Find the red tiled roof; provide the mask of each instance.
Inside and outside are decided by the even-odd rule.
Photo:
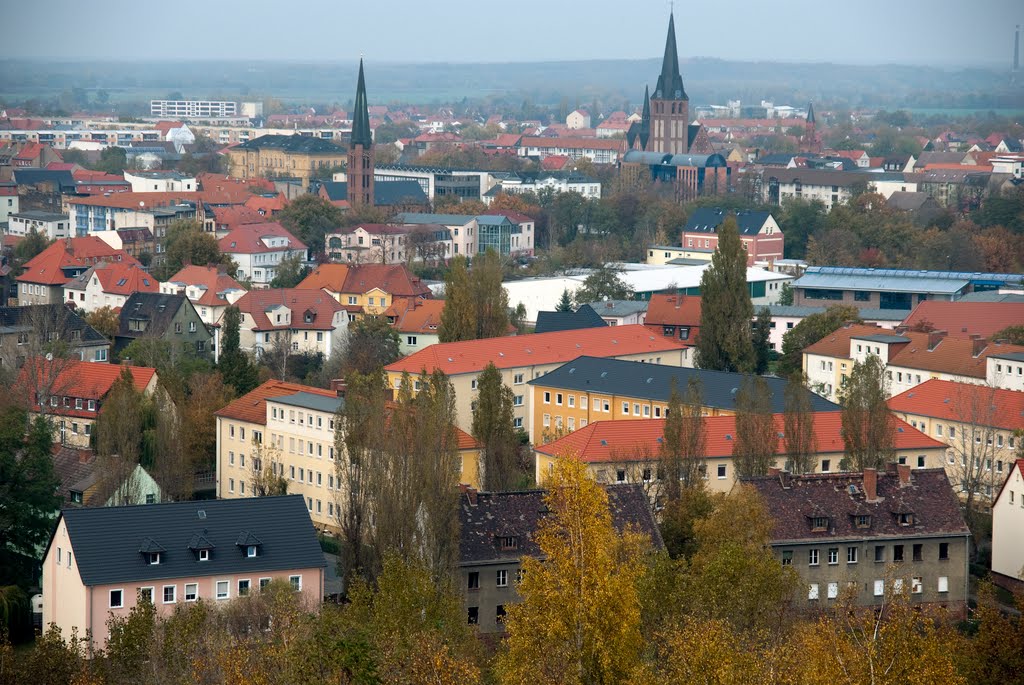
[[[217,267],[209,266],[187,265],[168,280],[168,282],[196,286],[205,286],[204,294],[194,304],[210,306],[219,306],[229,304],[220,294],[230,290],[245,290],[240,284]]]
[[[699,327],[701,320],[701,298],[697,296],[662,294],[653,294],[650,299],[645,321],[646,325],[669,325]]]
[[[170,130],[180,128],[184,126],[184,123],[175,121],[158,121],[153,128],[160,132],[161,136],[166,139],[167,134]]]
[[[507,368],[568,362],[580,356],[611,357],[682,349],[688,346],[678,341],[655,335],[641,324],[588,329],[584,336],[577,330],[542,333],[435,344],[391,364],[384,370],[417,374],[424,370],[429,374],[437,367],[449,375],[481,371],[491,361],[499,368]]]
[[[218,411],[214,412],[216,416],[265,425],[266,419],[266,399],[273,398],[303,392],[320,395],[327,397],[336,397],[336,392],[314,387],[272,379],[264,383],[245,395],[233,401]]]
[[[226,206],[215,206],[210,208],[209,213],[212,214],[217,230],[230,230],[240,225],[262,223],[266,220],[264,215],[261,215],[256,209],[243,205],[230,205]]]
[[[282,194],[279,193],[271,197],[260,195],[253,195],[246,200],[244,206],[248,207],[258,212],[262,212],[263,216],[271,216],[285,208],[287,201]]]
[[[200,194],[196,192],[127,192],[108,195],[93,195],[86,197],[78,197],[69,199],[69,205],[84,205],[139,210],[150,209],[189,202],[194,203],[200,202]]]
[[[568,156],[560,155],[548,155],[541,163],[541,168],[545,170],[560,170],[564,168],[570,159]]]
[[[1024,303],[1004,302],[974,302],[927,300],[920,303],[902,323],[906,326],[913,327],[923,322],[930,323],[933,330],[945,330],[952,337],[968,337],[973,334],[988,338],[997,332],[1016,322],[1024,322]]]
[[[17,281],[48,285],[60,285],[66,283],[67,279],[62,269],[76,267],[88,268],[102,260],[142,266],[138,261],[123,250],[115,249],[96,236],[86,236],[55,241],[25,265],[24,271]]]
[[[598,421],[535,449],[540,453],[553,456],[577,455],[585,462],[592,463],[651,459],[659,456],[664,428],[665,419],[637,419],[613,421]],[[736,416],[705,417],[705,456],[713,458],[731,457],[735,446]],[[815,412],[814,417],[814,454],[842,454],[845,450],[842,434],[842,412]],[[924,434],[896,417],[895,422],[895,445],[896,450],[942,448],[946,445]],[[783,414],[774,414],[777,432],[783,435],[785,418]],[[786,453],[784,438],[779,438],[775,454],[783,457]]]
[[[149,275],[141,266],[134,263],[101,262],[65,284],[65,288],[72,288],[78,290],[84,290],[94,274],[99,280],[102,292],[120,295],[129,295],[135,292],[159,292],[159,284],[157,279]]]
[[[35,160],[42,154],[45,146],[39,143],[29,143],[22,147],[18,154],[13,158],[16,160]]]
[[[974,423],[1009,430],[1024,428],[1024,392],[993,388],[981,385],[932,379],[887,400],[891,411],[959,422]]]
[[[296,250],[305,250],[307,246],[296,238],[280,224],[275,222],[264,223],[239,225],[218,241],[220,252],[228,254],[252,254],[281,251],[285,249]],[[287,239],[287,247],[270,247],[263,242],[264,237],[282,237]]]
[[[457,438],[457,449],[460,451],[467,450],[480,449],[481,445],[479,442],[468,433],[457,427],[455,427]]]
[[[93,182],[98,181],[117,181],[124,182],[125,180],[122,175],[111,174],[106,172],[83,169],[79,169],[72,172],[73,179],[77,182],[89,181]]]
[[[144,391],[154,377],[156,372],[153,368],[78,361],[61,361],[56,378],[51,386],[52,393],[60,397],[79,398],[86,400],[102,400],[126,367],[132,375],[136,391]],[[32,373],[37,378],[46,376],[51,365],[58,363],[39,358],[28,360],[19,375],[19,384],[29,384],[28,374]],[[56,412],[65,416],[74,416],[86,418],[95,418],[97,413],[84,410],[75,410],[73,401],[70,408],[63,407],[63,402],[59,400]],[[33,366],[39,370],[33,372]]]
[[[891,330],[884,329],[877,325],[863,324],[851,324],[842,327],[813,344],[804,349],[803,353],[840,358],[849,358],[851,337],[862,337],[867,335],[892,334]],[[919,342],[923,341],[926,345],[927,335],[907,332],[907,337]]]
[[[329,263],[317,266],[297,287],[302,288],[326,289],[333,293],[346,294],[362,294],[374,289],[379,289],[395,297],[430,297],[430,289],[404,265],[371,264],[346,265]]]
[[[986,375],[986,360],[990,354],[1001,353],[1024,352],[1024,346],[990,343],[986,344],[983,340],[977,342],[986,346],[975,355],[974,348],[976,341],[970,339],[944,337],[932,350],[928,349],[926,334],[915,334],[922,337],[924,341],[913,344],[903,345],[901,350],[889,359],[889,364],[909,368],[959,375],[970,376],[984,379]]]
[[[383,314],[387,317],[394,317],[393,327],[401,333],[413,333],[436,334],[440,325],[441,315],[445,305],[445,301],[432,299],[395,297],[391,305]]]
[[[256,331],[264,331],[280,329],[334,330],[333,318],[336,312],[345,310],[335,298],[322,290],[312,289],[289,288],[287,289],[264,289],[251,291],[241,297],[235,304],[241,312],[253,316]],[[267,314],[267,310],[276,306],[286,307],[291,311],[290,321],[279,325],[271,321]],[[313,311],[315,315],[312,321],[307,323],[304,319],[305,311]]]
[[[625,140],[576,137],[528,137],[524,136],[519,147],[553,148],[551,147],[570,149],[599,149],[625,151]]]

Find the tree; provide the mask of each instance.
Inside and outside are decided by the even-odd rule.
[[[258,497],[269,496],[278,496],[287,494],[288,480],[283,476],[284,466],[281,460],[281,449],[269,442],[265,443],[253,436],[250,456],[252,469],[251,484],[253,495]]]
[[[778,372],[786,376],[803,371],[803,350],[837,330],[846,323],[863,323],[858,309],[847,305],[837,305],[828,308],[825,312],[814,314],[804,318],[783,335],[782,354],[778,366]]]
[[[120,321],[118,313],[111,306],[104,306],[90,312],[84,317],[87,323],[109,340],[113,341],[119,329]]]
[[[498,656],[497,668],[500,682],[550,684],[616,683],[624,681],[637,665],[642,645],[637,584],[641,574],[641,542],[632,534],[620,537],[613,528],[606,491],[589,477],[583,462],[565,456],[557,461],[544,502],[550,514],[543,518],[535,538],[545,562],[527,556],[521,561],[524,575],[518,589],[523,602],[508,609],[506,650]]]
[[[995,587],[988,582],[979,583],[977,607],[971,617],[977,632],[968,640],[962,640],[956,645],[955,656],[958,662],[960,673],[964,675],[968,683],[979,685],[997,685],[1014,681],[1024,670],[1024,621],[1021,617],[1024,612],[1024,594],[1018,592],[1013,599],[1016,612],[1009,612],[998,600]]]
[[[255,388],[258,383],[257,370],[247,354],[240,349],[240,331],[241,313],[237,306],[231,305],[225,309],[222,325],[223,334],[219,356],[218,367],[225,383],[234,388],[235,393],[240,396],[245,394]]]
[[[304,194],[290,201],[287,206],[276,215],[276,219],[311,249],[313,253],[323,253],[326,233],[345,225],[346,220],[343,211],[318,195],[312,194]]]
[[[400,347],[401,341],[398,333],[383,316],[364,315],[363,317],[350,325],[348,331],[343,367],[346,373],[356,372],[364,375],[373,373],[401,357]]]
[[[1015,345],[1024,345],[1024,325],[1011,325],[997,332],[991,336],[991,340],[1005,340],[1009,343]]]
[[[472,420],[472,434],[481,444],[480,482],[483,489],[490,491],[506,491],[514,488],[520,480],[520,473],[517,462],[519,442],[513,423],[513,391],[502,382],[501,372],[490,362],[477,379],[478,394]]]
[[[304,258],[302,254],[297,254],[282,259],[275,271],[275,275],[270,284],[270,288],[294,288],[305,278],[309,271],[309,267],[303,264]]]
[[[979,525],[985,517],[992,520],[978,509],[978,498],[982,497],[985,504],[990,504],[994,493],[1002,483],[1002,474],[996,474],[992,466],[997,454],[996,438],[999,412],[996,402],[996,389],[986,384],[978,385],[957,383],[952,399],[952,414],[958,418],[958,427],[950,427],[948,440],[951,463],[945,466],[952,485],[964,500],[964,516],[972,531],[979,531]]]
[[[608,266],[602,266],[588,275],[580,288],[575,291],[574,298],[577,303],[583,304],[608,300],[624,300],[633,298],[633,292],[626,282],[621,278],[621,270]]]
[[[526,314],[527,314],[525,306],[522,302],[519,302],[510,314],[510,323],[516,330],[516,335],[521,335],[525,333],[527,329],[525,321]]]
[[[194,220],[177,220],[168,227],[165,242],[165,254],[164,263],[159,267],[160,277],[166,280],[186,265],[191,264],[203,266],[211,264],[223,264],[229,266],[229,275],[234,274],[234,265],[229,256],[221,254],[216,237],[211,233],[205,232],[201,224]]]
[[[775,460],[778,443],[778,436],[772,409],[771,392],[764,378],[760,376],[745,376],[736,397],[736,433],[733,454],[734,468],[738,478],[766,475]]]
[[[785,408],[784,423],[784,446],[787,457],[787,469],[794,474],[812,473],[814,469],[813,458],[815,454],[814,423],[814,415],[810,402],[810,394],[806,387],[806,377],[802,373],[789,376],[784,393]]]
[[[569,312],[573,311],[573,302],[568,289],[564,289],[558,304],[556,306],[555,311],[560,312]]]
[[[23,264],[38,255],[49,246],[50,242],[45,236],[37,231],[33,228],[14,246],[14,254],[19,263]]]
[[[138,503],[138,484],[134,480],[134,473],[140,461],[141,451],[141,440],[143,432],[142,395],[135,387],[134,376],[126,365],[108,393],[99,413],[95,428],[101,492],[110,493],[115,505],[132,504]]]
[[[758,312],[754,325],[752,339],[755,360],[754,373],[760,375],[767,373],[772,352],[770,344],[771,326],[771,313],[768,307],[762,307]]]
[[[735,218],[730,215],[718,229],[718,245],[712,257],[710,266],[704,270],[701,280],[701,330],[697,341],[696,364],[701,368],[735,372],[750,372],[756,366],[750,326],[753,312],[746,272],[747,254],[740,239]]]
[[[445,281],[445,307],[442,312],[439,338],[441,342],[450,342],[503,336],[508,334],[510,324],[508,296],[502,284],[502,268],[497,253],[490,249],[475,258],[472,267],[468,268],[464,257],[458,256],[453,260]]]
[[[884,364],[878,356],[871,354],[863,362],[855,361],[849,378],[839,391],[839,400],[842,407],[842,426],[846,457],[842,460],[850,463],[842,468],[858,471],[868,468],[882,468],[894,453],[894,420],[886,401],[888,395]]]
[[[220,372],[194,373],[187,381],[187,401],[181,402],[181,433],[180,440],[189,459],[192,469],[212,470],[216,464],[217,429],[215,412],[224,407],[235,397],[234,387],[226,384]]]
[[[794,301],[794,290],[790,281],[785,281],[780,290],[779,298],[777,304],[784,306],[792,306]]]
[[[459,255],[454,258],[445,277],[445,305],[441,314],[441,321],[438,332],[440,342],[451,342],[474,339],[475,327],[473,320],[472,298],[470,292],[468,264],[464,256]]]
[[[126,149],[115,146],[111,146],[103,149],[100,154],[99,161],[95,166],[95,170],[117,175],[122,174],[128,166]]]
[[[688,382],[685,396],[679,394],[674,378],[671,385],[660,458],[660,469],[664,483],[663,494],[665,503],[676,502],[681,496],[685,487],[702,487],[705,465],[703,459],[705,453],[706,435],[703,413],[702,384],[698,378],[691,378]]]

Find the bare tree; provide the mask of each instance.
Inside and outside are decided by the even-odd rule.
[[[809,392],[805,385],[806,377],[800,372],[790,377],[785,389],[784,444],[788,462],[788,470],[796,474],[810,473],[814,471],[813,456],[815,452],[814,429],[814,415],[811,407]]]
[[[155,425],[153,431],[153,476],[161,486],[164,500],[175,501],[184,501],[192,498],[194,492],[195,472],[192,456],[186,447],[182,437],[183,428],[180,413],[166,390],[160,385],[148,400],[152,403],[155,416]]]
[[[979,499],[989,504],[996,482],[996,470],[994,462],[997,452],[995,427],[997,411],[995,389],[987,385],[956,384],[954,396],[950,399],[954,415],[958,417],[958,426],[947,426],[950,462],[948,466],[954,485],[965,502],[965,515],[973,531],[979,519],[978,503]]]
[[[759,376],[746,376],[736,396],[736,426],[735,445],[733,453],[737,478],[766,475],[775,458],[778,445],[778,433],[775,425],[770,390],[764,378]]]
[[[704,459],[706,451],[706,431],[703,413],[703,387],[698,379],[692,378],[688,383],[685,395],[680,395],[674,381],[671,389],[661,448],[659,470],[662,474],[662,489],[665,502],[675,502],[679,500],[685,487],[702,486],[705,466]]]
[[[275,445],[263,442],[253,435],[250,459],[252,469],[251,484],[251,489],[256,497],[287,495],[287,480],[284,476],[284,466],[281,460],[281,449]]]
[[[18,380],[13,391],[22,393],[24,401],[44,417],[52,417],[51,422],[56,424],[64,408],[65,398],[77,379],[69,372],[79,360],[75,337],[81,333],[80,327],[71,326],[74,316],[65,305],[36,305],[25,307],[20,319],[20,330],[16,332],[18,344],[15,365],[20,366]],[[64,434],[61,430],[61,443]]]
[[[855,362],[848,380],[839,391],[839,398],[842,405],[842,423],[845,452],[842,467],[862,470],[867,467],[880,468],[894,455],[894,433],[893,418],[886,401],[888,394],[883,362],[876,355],[870,355],[862,362]]]

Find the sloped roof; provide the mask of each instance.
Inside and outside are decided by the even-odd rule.
[[[199,286],[204,290],[203,295],[194,303],[206,306],[219,306],[228,304],[228,300],[221,295],[232,290],[244,290],[243,286],[219,268],[214,266],[208,266],[188,265],[172,276],[167,282],[189,286]]]
[[[1016,322],[1024,322],[1024,303],[1006,302],[974,302],[927,300],[918,304],[908,317],[903,321],[904,325],[912,327],[928,321],[934,330],[946,330],[951,337],[966,337],[976,334],[986,338]]]
[[[924,336],[924,343],[906,345],[893,357],[888,361],[891,365],[951,374],[969,376],[984,379],[986,375],[986,361],[989,355],[1024,352],[1024,346],[989,343],[976,355],[974,351],[974,341],[966,338],[945,337],[932,349],[928,349],[927,336]]]
[[[287,496],[194,501],[119,507],[66,509],[60,514],[66,525],[83,583],[88,586],[198,576],[230,576],[296,569],[325,567],[325,561],[303,497],[298,495]],[[198,532],[215,547],[209,560],[201,562],[187,544]],[[257,557],[249,558],[236,543],[243,531],[258,536],[260,547]],[[165,550],[158,565],[149,565],[139,551],[148,538]]]
[[[760,492],[774,520],[773,542],[827,540],[831,542],[872,538],[915,537],[929,535],[949,535],[966,536],[970,534],[961,513],[960,504],[943,469],[911,469],[909,485],[901,488],[898,474],[880,471],[877,475],[876,487],[877,499],[871,502],[864,500],[863,473],[839,473],[760,477],[742,480]],[[828,531],[816,532],[811,531],[809,517],[822,515],[829,517]],[[900,525],[897,514],[906,511],[914,514],[914,525]],[[862,514],[871,516],[871,528],[856,528],[856,517]]]
[[[218,243],[221,252],[228,254],[254,254],[280,251],[285,249],[292,250],[305,250],[307,247],[278,222],[267,222],[265,223],[243,224],[233,227]],[[270,247],[264,242],[264,238],[285,238],[287,242],[285,247]]]
[[[888,206],[905,211],[915,211],[920,209],[931,197],[928,193],[920,192],[912,192],[898,191],[891,194],[887,201]]]
[[[849,358],[850,350],[850,340],[855,337],[862,337],[880,334],[887,334],[892,332],[879,326],[870,324],[848,324],[827,335],[817,342],[805,348],[802,353],[842,358]],[[927,345],[927,335],[908,331],[902,335],[910,342]]]
[[[58,333],[65,331],[79,331],[78,341],[71,341],[72,344],[85,345],[108,343],[107,339],[74,311],[70,310],[62,302],[44,305],[31,305],[8,307],[0,307],[0,334],[17,331],[34,330],[52,330]]]
[[[741,235],[757,235],[771,216],[771,212],[767,211],[742,210],[736,212],[719,208],[700,207],[694,210],[683,230],[684,232],[709,233],[717,233],[718,228],[728,217],[733,216],[736,220]]]
[[[431,290],[403,264],[357,264],[349,265],[328,263],[317,266],[297,287],[309,289],[318,289],[323,288],[335,293],[346,294],[362,294],[374,289],[379,289],[395,297],[429,297]]]
[[[970,383],[959,383],[936,379],[931,379],[888,400],[888,407],[895,412],[901,412],[951,421],[974,423],[1010,430],[1024,428],[1024,392],[993,388]]]
[[[345,153],[344,149],[327,140],[312,136],[267,134],[240,144],[236,148],[248,150],[271,149],[279,150],[286,153],[313,154],[326,154],[341,155]]]
[[[168,329],[176,314],[181,307],[193,307],[184,295],[162,293],[158,292],[135,292],[129,296],[119,313],[119,327],[117,335],[120,338],[133,338],[145,336],[162,336]],[[137,320],[142,319],[149,322],[145,332],[131,330],[129,323],[132,319]]]
[[[24,265],[24,271],[17,281],[49,285],[60,285],[69,281],[63,270],[76,268],[85,269],[103,260],[131,264],[141,268],[141,264],[123,250],[114,248],[96,236],[84,236],[55,241]]]
[[[207,213],[208,215],[212,214],[217,227],[223,226],[230,230],[240,225],[249,224],[259,224],[265,222],[265,215],[260,214],[256,209],[243,205],[228,205],[226,206],[216,206],[210,207]]]
[[[85,290],[94,275],[98,278],[102,292],[119,295],[129,295],[135,292],[159,292],[159,284],[157,280],[146,272],[142,267],[131,264],[112,262],[100,262],[65,284],[65,288],[80,290]]]
[[[594,463],[653,459],[660,455],[665,419],[635,419],[633,420],[597,421],[567,435],[536,448],[537,452],[553,456],[576,455],[585,462]],[[705,440],[705,456],[713,458],[732,457],[736,441],[736,416],[713,416],[704,418]],[[842,417],[839,411],[814,412],[814,454],[844,454],[845,448],[842,433]],[[945,444],[926,435],[899,419],[894,419],[894,445],[897,450],[945,448]],[[773,417],[778,437],[775,454],[783,458],[786,453],[784,438],[785,415],[777,412]]]
[[[374,181],[374,205],[379,206],[427,205],[429,201],[420,184],[414,180],[398,180],[394,181]],[[347,182],[330,182],[331,188],[324,188],[330,201],[348,200]]]
[[[45,377],[52,365],[57,365],[58,373],[52,385],[53,391],[63,397],[102,400],[125,368],[129,369],[136,389],[141,392],[149,385],[156,373],[155,368],[87,362],[72,360],[50,361],[40,358],[27,361],[19,376],[21,382],[26,382],[27,374],[33,372],[31,367],[37,366],[39,370],[35,373],[36,377]],[[73,409],[61,407],[57,411],[62,415],[75,415],[95,417],[95,412],[84,414],[78,413]]]
[[[437,334],[442,314],[445,304],[444,300],[427,299],[419,298],[394,297],[391,306],[384,312],[384,316],[395,320],[392,324],[395,329],[402,333],[412,333]]]
[[[570,361],[584,354],[600,357],[662,352],[682,349],[688,347],[681,342],[653,334],[642,325],[593,328],[583,335],[576,331],[564,331],[435,344],[384,367],[388,371],[417,374],[425,370],[428,374],[438,368],[449,375],[481,371],[492,361],[497,368],[543,365]]]
[[[677,295],[654,293],[649,301],[645,321],[646,325],[670,325],[699,327],[701,322],[701,300],[700,296]]]
[[[256,331],[266,331],[279,329],[334,330],[334,314],[345,309],[334,297],[320,289],[305,289],[296,288],[262,289],[250,291],[241,297],[235,304],[242,313],[252,316]],[[267,312],[274,307],[286,307],[291,311],[290,321],[278,324],[271,320]],[[313,315],[310,321],[306,321],[306,311]]]
[[[460,499],[460,543],[459,548],[460,564],[470,565],[495,561],[517,561],[524,556],[540,557],[541,553],[535,539],[538,527],[547,514],[544,498],[547,493],[541,489],[528,491],[464,493]],[[648,498],[639,485],[605,485],[613,524],[620,533],[631,528],[649,537],[656,549],[663,547],[663,542],[652,512]],[[499,540],[504,537],[514,537],[518,540],[515,549],[502,549]]]
[[[541,333],[587,329],[604,327],[608,324],[600,317],[590,305],[584,304],[575,311],[562,312],[554,311],[542,311],[538,312],[534,333]]]
[[[273,398],[286,396],[301,392],[320,395],[327,398],[337,397],[337,393],[327,390],[279,380],[271,379],[239,398],[234,400],[213,414],[217,416],[256,424],[265,425],[266,419],[266,399]]]

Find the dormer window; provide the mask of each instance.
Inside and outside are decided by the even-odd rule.
[[[855,520],[855,524],[857,528],[861,528],[863,529],[870,528],[871,524],[871,519],[870,515],[861,514],[856,516]]]
[[[149,565],[159,565],[161,562],[161,552],[155,552],[150,554],[149,553],[149,557],[148,561]]]
[[[899,514],[899,525],[904,526],[910,526],[914,524],[914,514],[909,512],[904,512]]]
[[[241,549],[246,558],[255,558],[259,556],[262,543],[254,534],[248,531],[242,531],[236,541],[236,545]]]
[[[139,551],[142,555],[145,562],[149,565],[159,565],[163,560],[162,554],[167,551],[162,546],[151,537],[147,537],[143,541]]]
[[[210,555],[208,549],[201,549],[198,553],[198,560],[202,562],[203,561],[209,561]]]
[[[816,516],[811,518],[811,528],[813,532],[822,532],[828,530],[829,518],[825,516]]]
[[[515,536],[504,536],[500,538],[500,545],[502,550],[513,550],[518,548],[518,538]]]

